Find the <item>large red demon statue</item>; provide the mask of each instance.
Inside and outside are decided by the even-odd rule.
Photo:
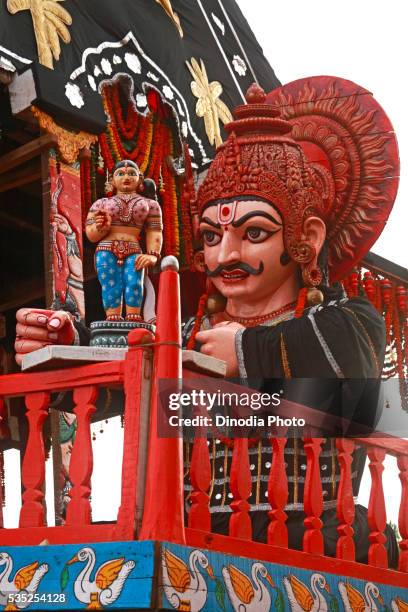
[[[381,375],[385,349],[385,331],[382,318],[364,298],[347,299],[340,284],[335,284],[360,260],[380,234],[391,210],[398,184],[398,156],[395,137],[387,117],[369,93],[350,82],[326,77],[293,83],[267,96],[255,85],[248,91],[248,104],[236,108],[233,122],[225,127],[230,136],[219,149],[193,205],[203,245],[202,267],[209,280],[197,315],[183,327],[186,346],[226,361],[228,375],[253,380],[263,379],[263,390],[268,389],[266,379],[339,379],[339,384],[317,384],[316,394],[325,398],[327,410],[373,427],[377,418],[378,386],[362,382],[366,379],[377,379]],[[306,458],[300,440],[293,439],[285,448],[289,486],[288,517],[290,546],[301,549],[304,526],[303,488],[305,482]],[[267,481],[273,453],[268,440],[255,439],[250,450],[253,486],[250,501],[254,539],[266,541],[268,519]],[[232,440],[218,440],[212,449],[213,473],[211,504],[213,530],[227,534],[230,512],[228,488]],[[335,509],[339,476],[334,439],[324,445],[321,464],[324,501],[323,526],[328,554],[334,554],[338,535]],[[358,559],[366,559],[368,538],[366,509],[357,506],[354,526]],[[357,495],[365,458],[359,450],[353,461],[353,492]],[[390,561],[395,564],[395,542],[390,531],[388,538]],[[353,386],[342,386],[341,379],[361,379]],[[346,408],[340,398],[349,393]]]

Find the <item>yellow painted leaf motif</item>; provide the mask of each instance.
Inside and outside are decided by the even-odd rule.
[[[183,32],[178,15],[173,11],[170,0],[156,0],[162,7],[173,22],[176,27],[177,27],[180,37],[183,37]]]
[[[222,140],[220,130],[220,121],[224,124],[232,121],[232,116],[227,106],[220,98],[223,92],[222,85],[217,81],[209,82],[206,68],[202,59],[199,64],[195,58],[191,58],[191,62],[186,61],[188,69],[193,79],[191,83],[191,90],[194,96],[198,99],[196,105],[196,112],[197,116],[203,118],[206,134],[210,144],[217,146],[222,145]]]
[[[241,601],[246,604],[249,604],[252,600],[254,596],[254,592],[253,587],[250,580],[247,575],[233,565],[229,565],[228,569],[232,585],[236,594]]]
[[[59,60],[61,49],[59,39],[60,37],[66,45],[72,40],[67,26],[72,24],[72,20],[71,16],[66,9],[59,4],[65,0],[7,0],[7,9],[12,14],[25,10],[29,10],[31,14],[35,36],[37,44],[38,58],[40,63],[48,68],[53,69],[53,60]]]
[[[97,586],[101,589],[105,589],[109,587],[114,581],[117,577],[124,563],[124,557],[112,560],[111,560],[101,565],[97,572],[95,580]]]
[[[171,584],[177,592],[184,593],[190,585],[191,579],[187,565],[178,557],[165,548],[164,555],[164,559]]]
[[[14,583],[18,590],[26,589],[32,580],[36,570],[39,565],[38,560],[32,563],[19,569],[19,570],[16,574],[14,579]]]

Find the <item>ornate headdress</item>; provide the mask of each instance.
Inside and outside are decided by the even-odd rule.
[[[279,210],[284,220],[284,234],[285,246],[290,257],[301,264],[313,284],[320,283],[319,269],[309,267],[315,259],[314,247],[302,239],[303,222],[310,216],[319,216],[326,223],[329,252],[328,265],[332,281],[342,278],[368,251],[382,231],[391,209],[397,192],[399,163],[396,140],[391,124],[384,112],[369,92],[350,82],[332,77],[317,77],[298,81],[273,91],[267,97],[259,86],[253,84],[246,95],[248,104],[239,106],[234,111],[234,121],[224,127],[229,135],[226,142],[218,148],[216,156],[198,192],[198,209],[201,214],[206,207],[217,202],[245,197],[267,200]]]

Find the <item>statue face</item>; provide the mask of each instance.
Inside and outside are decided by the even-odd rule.
[[[271,205],[265,202],[256,200],[245,200],[234,202],[227,202],[210,206],[204,210],[200,223],[200,229],[204,244],[204,257],[207,273],[220,293],[227,298],[238,299],[242,297],[246,302],[251,301],[256,302],[271,295],[286,281],[296,273],[297,265],[291,261],[286,265],[282,265],[280,258],[284,251],[283,230],[283,221],[279,212]]]
[[[130,166],[125,166],[117,169],[114,173],[112,182],[118,193],[129,193],[136,192],[139,183],[139,179],[140,175],[136,169]]]

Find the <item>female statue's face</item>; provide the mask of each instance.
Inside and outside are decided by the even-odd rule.
[[[136,192],[138,187],[140,174],[136,169],[131,166],[125,166],[117,169],[114,173],[112,182],[118,193],[129,193]]]
[[[273,294],[291,276],[296,274],[297,265],[292,261],[283,266],[280,260],[284,249],[283,230],[283,221],[279,212],[271,205],[265,202],[248,199],[244,201],[228,202],[211,206],[204,210],[200,224],[200,229],[204,244],[204,257],[207,274],[221,294],[227,298],[245,298],[245,300],[255,302]]]

